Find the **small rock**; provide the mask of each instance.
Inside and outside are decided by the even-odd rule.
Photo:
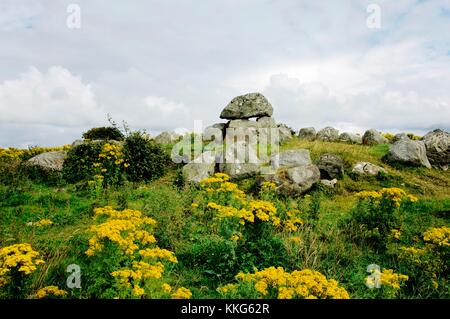
[[[327,179],[321,179],[320,182],[325,186],[331,188],[335,188],[333,187],[337,184],[338,180],[336,179],[329,180]]]
[[[366,176],[370,175],[371,176],[375,176],[379,174],[380,172],[384,173],[388,172],[383,168],[369,162],[359,162],[354,165],[352,172],[357,174],[360,175]]]

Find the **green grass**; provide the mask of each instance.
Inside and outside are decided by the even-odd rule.
[[[18,243],[27,242],[41,252],[46,262],[41,271],[32,276],[32,287],[36,288],[55,283],[64,286],[66,276],[65,269],[69,263],[77,263],[87,258],[84,253],[89,237],[88,230],[92,223],[92,207],[109,205],[116,207],[126,205],[156,219],[158,223],[155,233],[160,247],[172,250],[181,256],[179,264],[169,272],[171,284],[185,286],[191,289],[195,298],[217,298],[218,294],[215,289],[219,283],[225,283],[222,278],[203,271],[200,264],[196,266],[183,259],[201,255],[201,249],[208,256],[214,238],[193,236],[205,231],[190,209],[196,190],[188,187],[180,190],[173,185],[176,172],[172,170],[163,177],[150,183],[128,184],[108,191],[99,198],[94,198],[89,192],[77,189],[74,185],[47,186],[27,180],[15,180],[14,184],[0,184],[0,247]],[[316,161],[322,153],[333,153],[343,157],[346,174],[332,191],[314,190],[309,195],[321,194],[319,218],[316,224],[303,227],[299,234],[305,244],[298,247],[291,245],[286,235],[281,235],[281,240],[286,244],[287,254],[286,269],[312,268],[322,272],[328,277],[338,280],[349,292],[352,298],[374,298],[375,294],[363,285],[367,265],[374,263],[395,269],[398,264],[394,256],[374,250],[351,237],[342,226],[356,204],[355,191],[374,190],[384,187],[400,187],[421,199],[405,217],[405,243],[413,243],[428,227],[449,225],[450,209],[450,172],[424,168],[392,167],[383,162],[382,157],[388,152],[388,145],[367,146],[338,143],[304,141],[294,138],[281,146],[281,150],[305,148],[310,150],[312,159]],[[386,168],[389,174],[383,178],[355,178],[348,174],[357,161],[368,161]],[[407,295],[399,294],[402,298],[449,297],[448,288],[442,288],[439,295],[409,289]],[[51,219],[55,224],[47,228],[35,229],[26,224],[43,218]],[[253,190],[254,180],[240,182],[244,189]],[[297,203],[298,199],[287,198],[285,202]],[[86,296],[74,293],[73,297]]]

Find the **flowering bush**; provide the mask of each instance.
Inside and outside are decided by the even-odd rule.
[[[255,198],[242,191],[237,184],[230,182],[230,177],[223,173],[217,173],[200,182],[200,190],[191,205],[193,215],[202,225],[195,229],[197,241],[194,245],[195,249],[189,251],[189,256],[183,254],[184,259],[203,267],[205,272],[226,280],[231,279],[236,270],[243,271],[249,271],[256,267],[268,267],[272,265],[283,265],[286,260],[285,245],[282,234],[297,235],[303,224],[302,213],[297,209],[276,200],[269,192],[273,192],[273,187],[270,183],[263,184],[259,198]],[[200,247],[209,252],[205,257],[200,251]],[[226,260],[221,259],[223,255],[227,256]],[[217,255],[212,252],[223,251]]]
[[[126,209],[121,211],[115,210],[110,206],[94,209],[94,220],[102,222],[91,227],[90,231],[93,235],[89,241],[89,247],[85,254],[98,259],[98,264],[107,259],[110,264],[108,269],[115,269],[108,274],[102,274],[106,276],[110,275],[116,282],[111,292],[115,297],[126,298],[135,298],[148,297],[157,298],[170,297],[167,283],[161,283],[166,265],[179,262],[173,252],[158,247],[152,231],[157,222],[153,219],[142,215],[141,211]]]
[[[303,225],[303,221],[300,217],[301,213],[295,209],[281,211],[271,202],[267,200],[260,200],[247,197],[245,193],[239,189],[238,185],[229,181],[229,176],[223,173],[217,173],[210,177],[205,179],[200,182],[202,190],[202,199],[201,203],[193,203],[192,207],[198,210],[212,211],[212,214],[207,214],[208,219],[212,219],[218,222],[223,235],[231,234],[229,238],[233,240],[240,240],[245,234],[247,239],[253,237],[255,233],[259,234],[263,230],[255,228],[269,227],[290,232],[294,232],[298,230],[299,226]],[[262,187],[263,192],[272,190],[273,186],[269,183],[265,183]]]
[[[38,290],[35,294],[34,297],[38,299],[63,297],[67,295],[67,292],[61,289],[60,289],[56,286],[48,286]]]
[[[375,292],[377,296],[391,298],[395,297],[398,293],[401,287],[409,278],[407,275],[396,273],[391,269],[384,269],[381,271],[375,268],[371,270],[371,275],[365,278],[365,283],[370,289],[377,288]]]
[[[399,245],[395,251],[397,255],[401,265],[414,282],[415,286],[419,287],[424,291],[429,291],[439,297],[437,288],[446,286],[445,279],[449,269],[448,261],[450,257],[450,228],[445,226],[443,227],[432,227],[426,230],[422,236],[423,241],[413,246],[409,246]]]
[[[120,184],[123,180],[123,175],[124,169],[128,168],[131,165],[125,161],[123,152],[120,146],[115,144],[105,143],[102,147],[101,151],[96,162],[93,163],[94,171],[94,180],[90,181],[90,185],[96,186],[98,184],[95,182],[101,181],[101,183],[104,187],[109,185],[116,186]]]
[[[332,279],[328,280],[324,275],[317,271],[308,269],[296,270],[290,273],[285,271],[282,267],[271,267],[252,273],[240,273],[235,277],[238,283],[234,284],[228,284],[218,288],[218,292],[224,297],[243,298],[294,299],[349,299],[349,295],[345,289],[339,286],[338,282]]]
[[[10,246],[4,247],[0,249],[0,289],[7,291],[10,298],[20,298],[24,296],[26,288],[25,278],[31,274],[36,270],[38,266],[44,263],[44,260],[38,258],[40,253],[32,249],[31,244],[16,244]]]
[[[358,201],[356,208],[352,211],[351,218],[351,228],[356,224],[359,229],[363,229],[372,239],[379,238],[379,242],[391,237],[396,237],[400,236],[400,230],[403,219],[403,212],[408,206],[417,201],[417,198],[408,194],[403,190],[399,188],[384,188],[378,191],[363,191],[356,194]]]

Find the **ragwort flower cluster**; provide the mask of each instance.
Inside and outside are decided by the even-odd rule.
[[[231,293],[234,294],[238,293],[239,289],[247,284],[251,284],[252,288],[259,298],[298,299],[349,299],[349,294],[344,288],[340,287],[337,281],[333,279],[328,280],[324,275],[319,272],[310,269],[296,270],[292,272],[287,272],[281,267],[270,267],[254,273],[239,273],[236,277],[238,284],[229,284],[219,288],[218,291],[224,295]]]
[[[8,283],[8,277],[12,272],[17,271],[23,275],[29,275],[35,271],[39,265],[44,263],[44,260],[38,258],[40,254],[32,248],[30,244],[24,243],[26,244],[17,244],[1,248],[0,251],[0,286],[4,285]]]
[[[143,297],[147,295],[146,286],[153,280],[162,280],[165,269],[165,264],[170,263],[177,263],[178,261],[174,253],[168,250],[155,246],[157,240],[152,233],[152,227],[156,225],[156,221],[152,218],[144,216],[140,211],[128,209],[120,211],[114,209],[110,206],[94,209],[95,219],[104,221],[97,225],[93,225],[90,230],[94,235],[89,241],[89,249],[85,252],[89,256],[99,255],[100,252],[104,252],[105,247],[113,243],[115,252],[120,251],[122,256],[126,257],[128,265],[112,272],[111,276],[115,278],[122,291],[122,296],[128,297],[139,298]],[[171,288],[167,283],[159,284],[159,287],[156,297],[170,297]]]

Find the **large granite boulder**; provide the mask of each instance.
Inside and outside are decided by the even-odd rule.
[[[387,173],[387,171],[383,168],[369,162],[359,162],[354,165],[352,169],[352,173],[363,176],[375,176],[379,174],[380,173]]]
[[[188,182],[192,182],[197,183],[203,179],[213,175],[215,171],[216,161],[218,161],[218,155],[213,151],[206,151],[199,156],[195,159],[184,166],[182,170],[184,176]]]
[[[389,153],[387,154],[385,159],[389,162],[394,163],[399,163],[407,165],[416,166],[424,166],[428,168],[432,168],[430,164],[427,157],[425,145],[422,141],[416,141],[401,139],[396,142],[390,146]]]
[[[36,166],[46,170],[55,171],[62,171],[63,169],[64,162],[67,157],[67,151],[53,151],[51,152],[45,152],[33,157],[26,162],[30,165]]]
[[[317,167],[319,168],[320,172],[321,179],[329,179],[329,180],[342,178],[344,174],[344,163],[341,157],[337,155],[333,154],[322,154],[316,163]]]
[[[361,144],[362,142],[362,137],[358,134],[345,132],[339,135],[339,141],[340,141],[352,144]]]
[[[427,156],[429,160],[432,165],[440,168],[447,169],[450,164],[450,133],[439,129],[433,131],[428,133],[423,137],[423,141],[425,145],[426,149]]]
[[[300,139],[302,139],[312,141],[316,139],[316,131],[314,127],[307,127],[305,128],[301,128],[298,135]]]
[[[338,141],[339,139],[339,131],[336,129],[328,126],[322,129],[317,132],[316,138],[321,141],[326,141],[331,142]]]
[[[266,98],[260,93],[251,93],[236,97],[223,109],[220,115],[220,118],[225,119],[245,119],[255,117],[259,117],[272,116],[273,112],[272,106]]]
[[[275,178],[279,185],[277,189],[279,192],[287,195],[296,196],[300,195],[309,190],[312,186],[320,181],[320,172],[318,168],[312,164],[307,165],[298,166],[279,171]]]
[[[172,131],[166,131],[164,132],[163,132],[154,138],[155,142],[159,144],[169,144],[177,142],[182,136]]]
[[[370,145],[385,144],[389,142],[389,140],[384,137],[380,132],[374,129],[370,129],[365,132],[362,138],[362,143],[365,145]]]
[[[309,150],[303,149],[297,149],[295,150],[290,150],[279,153],[273,154],[271,155],[270,160],[271,165],[274,169],[283,168],[288,168],[312,164]]]

